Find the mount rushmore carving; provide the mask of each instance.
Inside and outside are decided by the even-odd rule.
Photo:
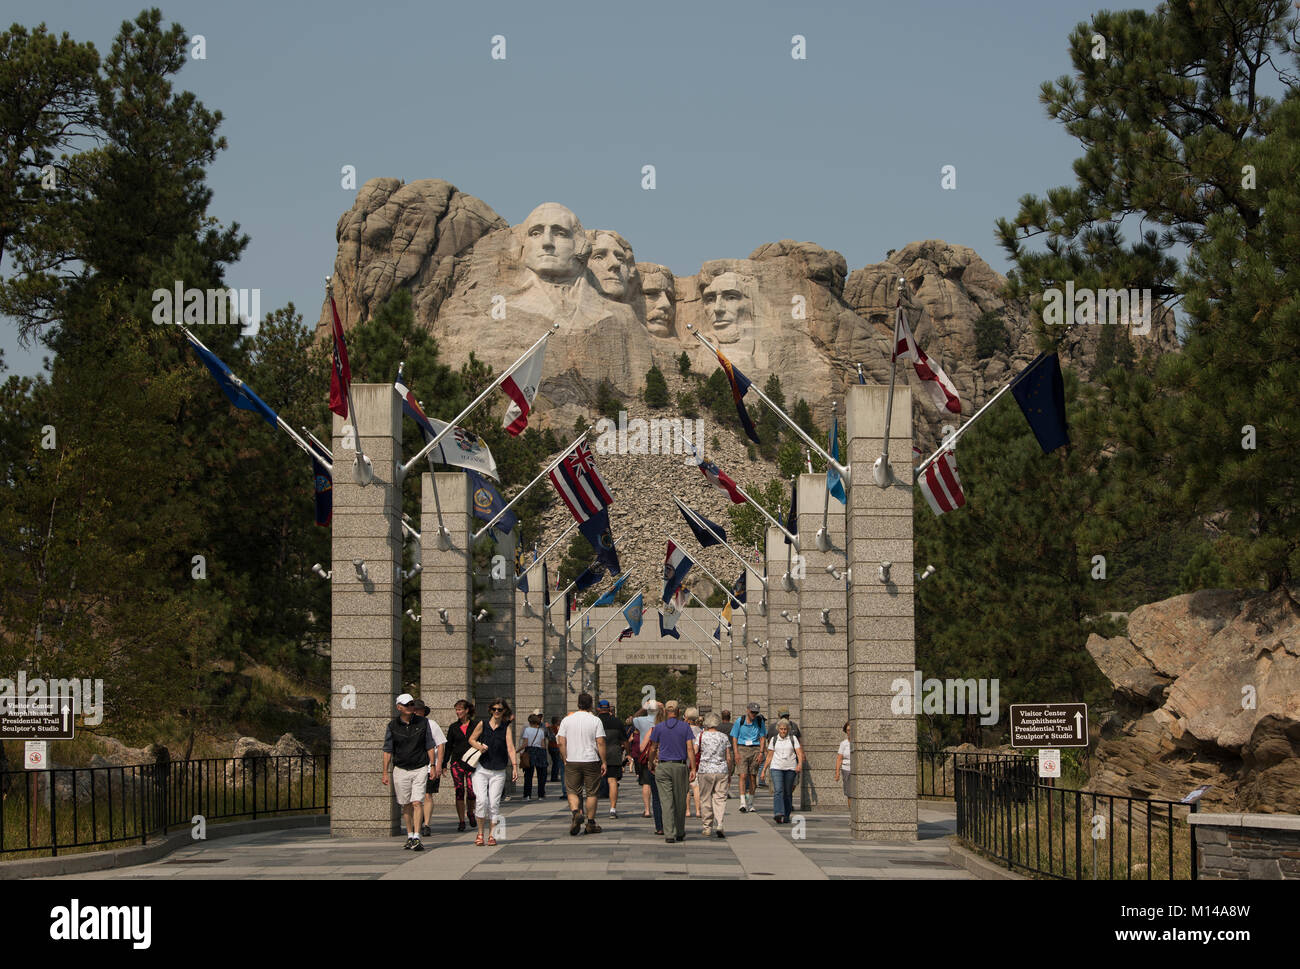
[[[555,202],[542,203],[513,228],[486,204],[439,179],[402,183],[399,179],[368,180],[338,224],[333,287],[345,328],[369,318],[397,287],[411,289],[417,322],[434,333],[445,361],[456,365],[472,352],[498,370],[508,365],[556,321],[561,325],[548,344],[545,379],[539,392],[538,415],[542,424],[570,427],[576,416],[589,414],[599,380],[608,379],[621,395],[638,394],[652,362],[666,370],[684,350],[696,370],[708,373],[717,363],[687,327],[704,334],[756,383],[779,374],[787,399],[806,398],[823,421],[861,363],[869,381],[887,382],[898,276],[909,282],[904,301],[917,340],[954,380],[967,414],[1036,353],[1027,306],[1005,302],[998,294],[1005,281],[971,249],[934,240],[908,244],[883,261],[849,273],[844,256],[811,243],[786,240],[760,245],[748,257],[707,260],[695,275],[676,275],[664,264],[637,261],[630,241],[614,229],[586,229],[573,211]],[[1007,327],[1010,350],[977,361],[974,349],[973,320],[986,310],[999,313]],[[1064,359],[1086,366],[1097,328],[1073,327]],[[916,403],[917,433],[924,444],[936,444],[943,417]],[[1158,351],[1175,346],[1172,321],[1160,320],[1147,337]],[[319,331],[328,332],[328,305],[322,307]]]

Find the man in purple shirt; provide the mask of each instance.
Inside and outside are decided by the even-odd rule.
[[[695,778],[694,734],[689,724],[678,718],[679,703],[675,699],[665,702],[666,719],[653,727],[646,740],[651,744],[650,763],[654,766],[656,783],[659,789],[663,810],[665,841],[671,843],[684,841],[685,823],[689,785]]]

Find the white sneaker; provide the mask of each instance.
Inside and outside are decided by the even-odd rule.
[[[611,808],[608,813],[610,818],[617,818],[617,814],[616,810]]]

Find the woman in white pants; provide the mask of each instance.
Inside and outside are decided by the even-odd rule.
[[[507,770],[512,769],[512,780],[517,781],[519,772],[512,727],[509,721],[510,709],[504,698],[497,697],[489,706],[490,717],[476,726],[469,740],[470,747],[482,752],[473,776],[473,785],[478,808],[477,816],[478,832],[475,844],[481,846],[485,844],[485,830],[488,847],[497,845],[493,830],[500,813],[500,806]]]

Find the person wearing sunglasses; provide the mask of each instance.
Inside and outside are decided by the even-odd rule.
[[[508,770],[512,771],[511,781],[518,781],[519,770],[512,733],[513,729],[509,719],[511,711],[505,699],[498,697],[489,704],[489,719],[478,723],[469,739],[469,746],[482,753],[473,775],[473,784],[479,809],[477,820],[479,832],[474,844],[481,846],[485,844],[495,847],[494,829],[500,816],[500,804]]]

